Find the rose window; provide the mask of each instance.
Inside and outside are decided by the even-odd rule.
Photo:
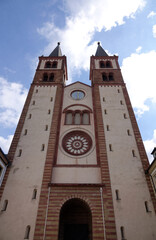
[[[92,141],[90,136],[86,133],[81,131],[74,131],[65,135],[62,141],[62,143],[64,150],[70,154],[75,155],[82,155],[88,152],[90,149],[92,145]]]

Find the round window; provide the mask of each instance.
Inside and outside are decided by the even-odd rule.
[[[75,90],[77,91],[73,91],[71,94],[72,98],[76,100],[80,100],[84,98],[85,94],[84,92],[80,90]]]
[[[74,131],[67,133],[64,137],[62,141],[62,145],[65,151],[70,154],[73,155],[78,155],[76,156],[82,155],[86,153],[91,149],[92,145],[92,140],[90,136],[86,133],[81,131]]]

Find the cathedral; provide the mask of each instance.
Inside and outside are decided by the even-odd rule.
[[[144,173],[150,167],[126,87],[123,79],[118,61],[118,56],[109,56],[98,42],[96,54],[90,57],[90,77],[91,85],[87,85],[81,82],[77,82],[67,85],[68,76],[66,56],[61,53],[60,43],[56,47],[49,56],[41,56],[18,124],[7,157],[9,164],[0,187],[0,240],[20,240],[24,239],[37,240],[156,240],[156,201],[149,175]]]

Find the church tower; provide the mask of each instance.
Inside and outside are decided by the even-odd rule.
[[[12,164],[7,169],[0,191],[0,240],[15,240],[19,239],[42,240],[132,240],[152,240],[156,239],[156,203],[149,177],[145,173],[149,165],[140,134],[119,65],[117,56],[109,56],[98,43],[96,54],[90,58],[90,74],[91,86],[78,82],[66,86],[67,74],[67,68],[66,57],[62,55],[59,42],[58,45],[48,57],[43,56],[39,57],[39,63],[32,83],[7,157]]]

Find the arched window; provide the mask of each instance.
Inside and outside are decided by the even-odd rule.
[[[110,61],[107,61],[106,64],[106,68],[111,68],[112,66]]]
[[[49,61],[48,60],[45,64],[45,68],[51,68],[51,62]]]
[[[49,81],[52,82],[54,81],[54,74],[52,73],[49,78]]]
[[[24,239],[29,239],[30,231],[30,226],[29,224],[26,228]]]
[[[52,64],[52,68],[57,68],[57,62],[55,60]]]
[[[89,114],[88,112],[83,112],[82,119],[82,124],[84,124],[88,125],[90,123]]]
[[[48,75],[49,74],[45,73],[43,75],[43,80],[44,82],[48,81]]]
[[[90,124],[90,112],[86,110],[83,110],[83,112],[79,110],[71,111],[73,110],[68,110],[65,114],[65,124],[70,125],[79,125],[83,124],[86,125]]]
[[[80,112],[76,112],[74,116],[74,124],[80,125],[81,123],[81,116]]]
[[[72,112],[67,112],[65,118],[65,124],[68,124],[66,125],[71,124],[72,124]]]
[[[113,73],[109,73],[109,81],[115,80],[114,79]]]
[[[103,73],[102,76],[103,81],[108,81],[106,73]]]
[[[100,68],[105,68],[105,66],[104,61],[100,61]]]

